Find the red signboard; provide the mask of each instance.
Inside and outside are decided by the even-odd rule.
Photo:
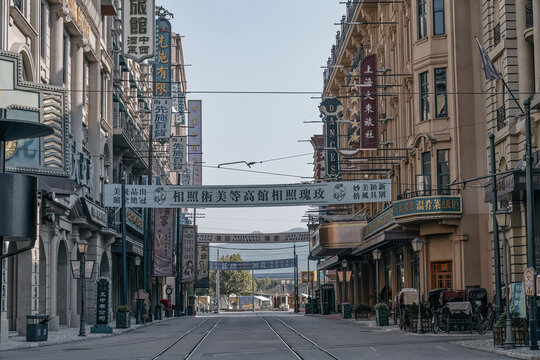
[[[376,55],[369,55],[362,61],[361,68],[360,84],[361,88],[361,149],[377,149],[378,145],[378,123],[377,100],[377,62]]]

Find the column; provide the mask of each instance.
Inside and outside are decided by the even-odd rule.
[[[83,128],[83,108],[84,104],[83,79],[84,66],[83,61],[83,56],[82,38],[78,38],[73,38],[71,45],[71,55],[72,59],[71,70],[71,81],[72,85],[71,100],[71,128],[73,139],[76,143],[76,152],[82,152]]]
[[[535,63],[533,57],[533,50],[531,44],[526,41],[524,35],[526,21],[525,16],[525,5],[528,0],[516,0],[516,21],[517,43],[519,86],[519,102],[522,104],[534,91],[535,85],[533,73],[533,67]]]
[[[534,70],[535,86],[536,92],[540,91],[540,2],[537,0],[533,0],[533,15],[534,23],[533,21],[534,37]],[[518,8],[516,3],[516,9],[518,13],[519,10],[524,11],[524,5],[522,8]],[[523,20],[523,24],[525,23]],[[519,32],[518,37],[519,39]]]
[[[63,74],[64,70],[63,66],[64,52],[64,31],[62,12],[62,8],[60,6],[51,8],[51,42],[50,79],[52,85],[62,86],[63,82]]]
[[[352,265],[350,270],[348,269],[347,271],[351,271],[351,276],[349,282],[347,282],[347,287],[348,285],[347,292],[347,299],[346,301],[353,306],[354,304],[354,280],[352,270],[353,266]]]
[[[342,282],[339,281],[339,276],[336,272],[336,289],[335,293],[336,297],[336,306],[342,303],[342,286],[343,286]]]
[[[360,296],[361,296],[360,281],[360,271],[359,271],[361,264],[357,262],[353,263],[353,271],[352,275],[353,279],[353,284],[354,294],[353,301],[354,305],[357,305],[361,303]]]
[[[51,238],[49,246],[49,252],[47,255],[49,260],[50,272],[50,301],[48,306],[49,308],[49,315],[51,320],[48,322],[49,331],[55,331],[59,330],[59,318],[57,312],[57,288],[58,262],[58,250],[59,234],[55,234]]]

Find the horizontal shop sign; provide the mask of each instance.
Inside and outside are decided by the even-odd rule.
[[[391,183],[389,178],[379,180],[367,180],[361,181],[296,184],[220,186],[193,186],[127,185],[125,195],[126,206],[144,208],[182,208],[186,207],[203,208],[234,207],[258,207],[316,205],[320,206],[376,202],[386,202],[391,200]],[[106,184],[105,189],[105,206],[110,207],[121,207],[121,184]]]
[[[393,207],[393,214],[394,218],[415,215],[427,215],[450,214],[461,214],[462,210],[461,201],[461,196],[430,196],[426,197],[421,197],[398,201],[394,202]]]
[[[273,269],[294,267],[294,257],[289,259],[259,261],[234,262],[216,261],[210,261],[210,270],[254,270]]]
[[[198,242],[201,243],[269,243],[292,242],[307,242],[310,238],[308,232],[289,232],[285,233],[265,233],[243,234],[213,233],[198,233]]]

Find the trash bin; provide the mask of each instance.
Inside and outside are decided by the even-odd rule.
[[[352,317],[352,307],[350,303],[342,303],[342,306],[343,318],[347,319]]]
[[[35,315],[27,315],[27,325],[26,332],[27,330],[26,339],[28,341],[48,341],[48,327],[49,315],[45,314],[37,314]]]

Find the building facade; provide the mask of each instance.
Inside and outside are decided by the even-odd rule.
[[[417,276],[419,272],[422,292],[438,288],[464,289],[478,285],[492,291],[492,251],[488,225],[488,209],[483,202],[485,192],[477,186],[464,186],[456,183],[487,174],[485,150],[488,140],[485,121],[478,121],[485,117],[481,63],[474,37],[481,36],[481,1],[412,0],[401,3],[349,2],[323,75],[324,87],[323,98],[337,98],[343,106],[338,148],[341,180],[392,179],[392,202],[366,203],[335,209],[325,209],[319,229],[315,233],[320,245],[315,252],[330,256],[319,265],[319,270],[351,271],[349,282],[338,279],[336,289],[337,302],[374,304],[378,300],[391,304],[401,288],[418,286]],[[378,130],[376,150],[361,150],[365,147],[359,139],[366,124],[364,102],[367,96],[363,91],[365,75],[360,68],[364,60],[372,55],[376,56],[377,84],[376,99],[378,111],[376,122]],[[359,218],[364,214],[364,221],[354,224],[349,221],[333,221],[329,214],[347,219],[346,214]],[[418,237],[424,244],[418,260],[409,242]],[[373,250],[381,251],[380,261],[373,261]],[[353,237],[348,230],[351,226],[356,227]]]

